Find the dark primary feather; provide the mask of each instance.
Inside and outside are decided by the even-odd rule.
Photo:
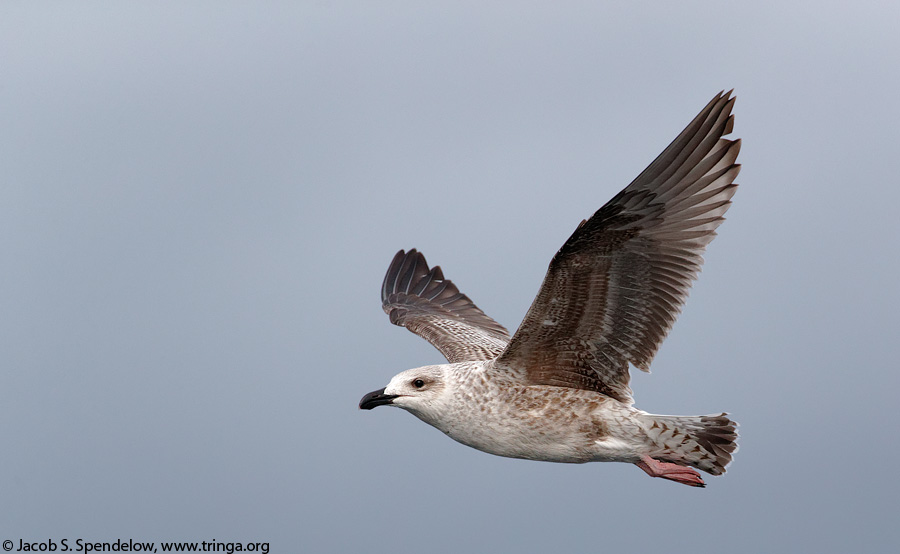
[[[506,329],[484,313],[450,281],[445,279],[440,267],[429,268],[423,255],[412,248],[408,253],[400,250],[395,256],[386,274],[382,287],[383,309],[389,316],[392,323],[406,328],[430,342],[451,362],[494,359],[505,348],[509,340],[509,335]]]
[[[632,404],[628,362],[645,371],[674,322],[701,267],[703,251],[712,240],[735,191],[739,165],[735,164],[741,142],[720,138],[732,131],[734,98],[729,93],[717,95],[648,168],[589,219],[583,222],[552,259],[547,275],[527,315],[496,364],[499,370],[506,368],[524,376],[528,383],[594,390]]]

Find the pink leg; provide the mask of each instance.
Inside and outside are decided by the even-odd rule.
[[[660,461],[643,454],[640,461],[634,464],[640,468],[652,477],[660,477],[680,483],[696,487],[706,487],[699,473],[691,468],[682,466],[672,463]]]

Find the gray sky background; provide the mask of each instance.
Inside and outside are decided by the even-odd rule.
[[[900,3],[802,2],[553,2],[313,3],[309,2],[77,3],[0,3],[0,394],[0,540],[93,539],[269,541],[273,552],[325,551],[420,552],[894,552],[900,542],[898,374],[900,192],[895,165],[900,137]],[[681,317],[653,363],[654,373],[632,378],[638,407],[656,413],[697,414],[729,411],[741,424],[741,449],[728,473],[701,491],[653,478],[626,464],[560,465],[496,458],[459,445],[400,410],[357,411],[358,399],[404,369],[443,360],[429,344],[390,323],[380,310],[379,285],[394,252],[416,246],[486,312],[515,330],[537,290],[550,258],[578,224],[635,177],[719,90],[734,88],[737,94],[735,136],[743,138],[741,186]]]

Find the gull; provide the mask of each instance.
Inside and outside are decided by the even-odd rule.
[[[450,363],[409,369],[394,376],[386,387],[364,395],[358,407],[367,410],[384,405],[402,408],[463,444],[497,456],[562,463],[611,461],[635,464],[649,475],[700,488],[706,485],[696,468],[712,475],[723,475],[737,448],[736,424],[726,414],[694,416],[655,415],[633,407],[629,365],[645,372],[681,310],[703,262],[702,255],[722,221],[737,187],[739,141],[722,138],[733,130],[732,91],[717,94],[664,151],[636,179],[580,225],[552,259],[539,292],[514,336],[481,310],[416,249],[397,252],[389,267],[381,291],[383,308],[393,324],[407,328],[436,347]]]

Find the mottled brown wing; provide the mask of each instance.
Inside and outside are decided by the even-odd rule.
[[[530,383],[594,390],[630,404],[632,400],[628,362],[646,371],[686,300],[690,286],[701,269],[703,251],[714,236],[737,186],[733,182],[740,168],[735,163],[741,143],[721,138],[733,129],[731,92],[717,95],[660,156],[629,185],[579,227],[554,257],[540,290],[519,329],[495,365],[513,371]]]
[[[396,254],[386,274],[382,288],[383,309],[389,316],[392,323],[406,328],[430,342],[452,363],[456,362],[494,359],[505,349],[509,341],[509,334],[506,329],[484,313],[450,281],[445,279],[439,266],[429,269],[423,254],[413,249],[408,252],[400,251]]]

